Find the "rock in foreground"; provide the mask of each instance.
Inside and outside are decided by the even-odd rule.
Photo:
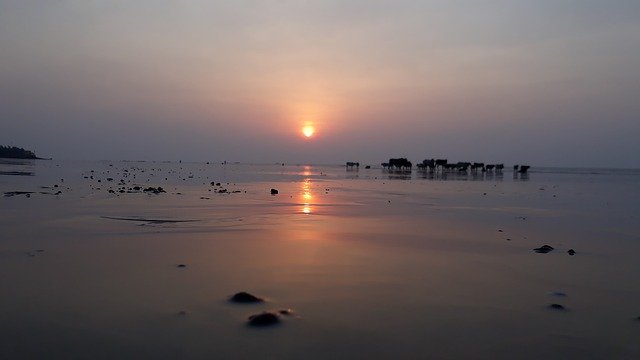
[[[275,325],[280,323],[280,318],[276,314],[269,312],[264,312],[259,314],[253,315],[248,318],[248,324],[252,326],[258,326],[258,327]]]
[[[239,303],[256,303],[263,302],[265,301],[261,298],[255,296],[246,292],[240,292],[235,294],[230,298],[231,303],[232,302]]]
[[[536,253],[547,253],[553,250],[554,250],[554,248],[548,245],[544,245],[541,247],[533,249]]]

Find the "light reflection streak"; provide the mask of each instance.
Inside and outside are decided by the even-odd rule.
[[[302,195],[301,197],[301,201],[303,205],[302,208],[302,213],[308,215],[312,214],[313,210],[312,206],[313,196],[311,189],[311,178],[305,178],[301,185],[301,191]],[[309,167],[305,167],[303,174],[305,176],[310,176],[311,173]]]

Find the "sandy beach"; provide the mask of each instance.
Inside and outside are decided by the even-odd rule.
[[[304,166],[139,162],[2,161],[2,171],[23,174],[0,176],[0,291],[0,358],[95,359],[233,358],[442,359],[631,359],[640,357],[640,269],[639,172],[619,170],[534,169],[526,178],[510,173],[448,178],[392,173],[376,168],[347,171],[342,166]],[[247,325],[249,315],[291,309],[275,326],[257,328]],[[243,290],[266,299],[260,304],[234,304],[228,297]],[[162,187],[165,193],[135,192],[134,188]],[[555,249],[543,255],[532,250],[545,244]]]

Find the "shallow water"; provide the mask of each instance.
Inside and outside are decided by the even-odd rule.
[[[637,171],[556,169],[533,169],[529,177],[490,174],[465,176],[387,173],[377,168],[346,172],[344,167],[140,162],[114,162],[0,161],[0,172],[32,173],[28,176],[0,175],[0,192],[27,191],[35,193],[0,198],[0,358],[266,358],[567,359],[640,358],[640,264],[636,257],[640,249],[640,175]],[[245,324],[249,314],[290,307],[295,316],[283,317],[281,325],[271,328],[250,328]],[[264,304],[240,305],[228,303],[229,295],[245,290],[268,299]],[[166,194],[118,193],[120,179],[127,190],[135,185],[165,188]],[[531,250],[547,243],[556,249],[548,254],[536,254]],[[567,311],[549,309],[551,303],[563,304]],[[269,195],[271,187],[279,190],[279,195]],[[566,254],[571,247],[577,255]]]

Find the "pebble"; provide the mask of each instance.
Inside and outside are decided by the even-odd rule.
[[[263,312],[263,313],[252,315],[248,318],[248,324],[252,326],[260,326],[258,327],[275,325],[280,323],[280,318],[276,314],[269,312]]]
[[[232,302],[239,303],[255,303],[261,302],[265,301],[261,298],[255,296],[246,292],[240,292],[235,294],[230,298],[231,303]]]

